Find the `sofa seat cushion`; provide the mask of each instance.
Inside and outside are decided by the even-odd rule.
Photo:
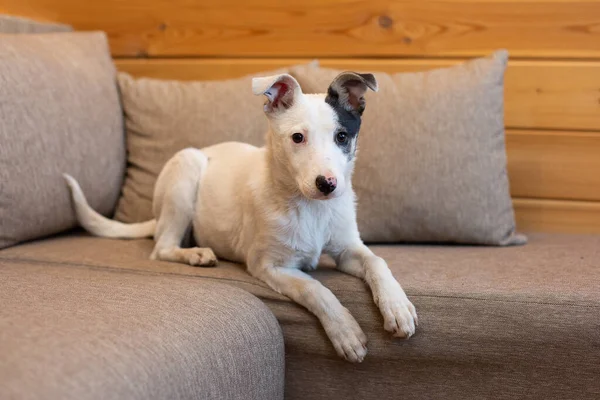
[[[283,399],[284,381],[284,351],[281,331],[274,316],[262,302],[245,291],[215,282],[184,279],[178,276],[138,274],[123,270],[82,267],[78,265],[47,264],[38,260],[12,262],[2,259],[0,266],[0,399],[157,399]]]
[[[369,338],[369,352],[363,364],[353,365],[338,358],[315,317],[251,277],[239,265],[222,262],[215,268],[196,268],[178,264],[147,260],[152,248],[152,240],[120,241],[94,238],[83,235],[64,236],[0,251],[0,259],[18,263],[84,266],[96,270],[120,269],[159,276],[186,276],[191,280],[225,282],[244,289],[260,297],[274,313],[283,329],[286,353],[286,399],[322,399],[339,398],[360,399],[401,397],[405,399],[445,398],[453,399],[476,398],[510,399],[526,395],[535,398],[598,398],[600,394],[600,300],[600,236],[535,234],[527,246],[503,248],[435,246],[372,246],[374,251],[385,258],[419,312],[420,324],[414,337],[407,341],[394,339],[383,330],[383,321],[363,283],[357,279],[335,271],[328,262],[312,274],[330,289],[353,314]]]

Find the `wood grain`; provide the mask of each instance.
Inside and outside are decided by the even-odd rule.
[[[525,232],[551,232],[574,233],[600,234],[600,202],[586,202],[564,201],[521,199],[514,199],[514,204],[518,230]]]
[[[516,197],[587,200],[600,201],[600,133],[525,131],[512,130],[507,133],[507,143],[508,167],[512,195]]]
[[[552,61],[538,61],[516,60],[510,61],[505,80],[505,109],[507,126],[514,128],[558,129],[569,130],[600,130],[600,62]],[[155,78],[191,80],[226,79],[307,62],[311,59],[241,59],[123,59],[115,60],[119,69],[137,76],[146,76]],[[326,67],[364,71],[405,72],[420,71],[435,68],[446,67],[462,61],[458,60],[429,59],[324,59],[319,63]]]
[[[411,56],[445,56],[460,57],[484,54],[498,48],[507,48],[514,57],[600,58],[600,2],[590,0],[468,1],[392,0],[182,0],[114,0],[92,1],[70,0],[2,0],[0,12],[71,24],[78,30],[103,30],[108,33],[113,54],[117,56],[211,56],[306,57],[381,56],[388,57]]]

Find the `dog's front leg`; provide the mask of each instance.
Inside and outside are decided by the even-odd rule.
[[[371,289],[374,300],[380,310],[384,319],[384,329],[401,338],[408,338],[414,334],[418,319],[415,308],[408,299],[402,288],[392,274],[386,263],[382,258],[377,256],[366,246],[360,241],[333,256],[337,263],[337,268],[341,271],[365,280]]]
[[[269,265],[262,265],[253,268],[249,266],[249,273],[268,284],[272,289],[290,298],[297,303],[305,307],[319,319],[338,354],[351,362],[361,362],[367,353],[366,343],[367,338],[354,318],[349,312],[339,301],[332,292],[319,282],[300,270],[293,268],[277,267]]]

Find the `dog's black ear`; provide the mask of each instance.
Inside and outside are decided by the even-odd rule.
[[[376,92],[378,89],[378,84],[373,74],[363,74],[347,71],[338,75],[329,86],[327,93],[326,102],[334,107],[339,105],[350,112],[356,112],[361,116],[365,108],[364,95],[368,88]]]
[[[252,79],[252,87],[254,95],[265,95],[267,98],[264,108],[265,112],[270,113],[285,110],[292,106],[297,96],[302,93],[300,86],[296,80],[291,75],[285,74],[271,76]]]

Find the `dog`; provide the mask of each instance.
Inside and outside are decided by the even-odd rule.
[[[325,94],[304,94],[298,83],[289,73],[252,79],[253,94],[266,96],[264,111],[269,123],[265,147],[259,148],[238,142],[228,142],[201,149],[188,148],[179,152],[165,164],[156,182],[153,200],[153,213],[156,219],[141,223],[125,224],[105,218],[90,208],[75,178],[65,175],[72,194],[75,211],[79,222],[86,230],[97,236],[128,239],[154,236],[155,246],[149,258],[198,266],[216,266],[217,257],[246,264],[248,272],[275,290],[303,306],[318,318],[338,354],[350,362],[362,362],[367,352],[367,338],[354,318],[330,290],[304,272],[316,269],[320,256],[325,253],[334,259],[338,270],[365,280],[383,317],[384,329],[401,338],[408,338],[414,334],[418,319],[416,311],[384,261],[363,244],[357,228],[355,198],[351,183],[366,91],[379,89],[373,74],[343,72],[334,79]],[[197,247],[181,248],[181,242],[191,225]]]

